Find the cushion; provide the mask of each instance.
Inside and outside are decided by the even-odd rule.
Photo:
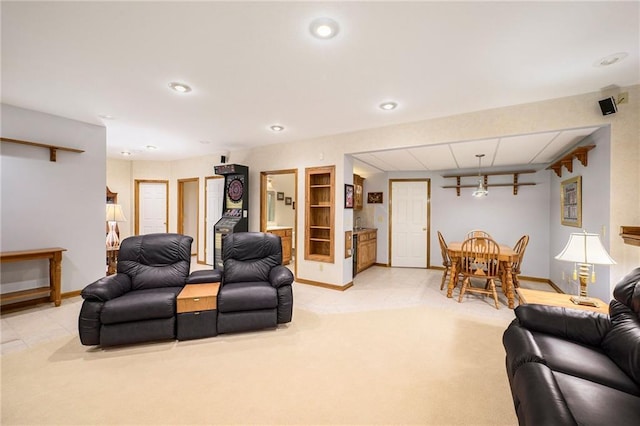
[[[141,290],[132,291],[120,297],[107,301],[102,310],[100,319],[102,324],[112,324],[126,322],[175,317],[176,311],[176,298],[183,287],[166,287],[162,288]]]
[[[612,326],[610,331],[606,336],[603,342],[603,347],[609,357],[629,376],[634,380],[638,388],[640,388],[640,321],[637,315],[631,309],[619,302],[614,300],[610,306],[610,314]]]
[[[640,387],[623,371],[616,364],[602,349],[573,342],[542,333],[533,332],[532,335],[547,366],[553,370],[565,373],[636,395],[640,395]]]
[[[640,397],[563,373],[554,372],[557,383],[568,406],[577,423],[581,425],[601,425],[632,426],[637,425],[640,418]]]
[[[269,282],[243,282],[239,283],[225,283],[220,290],[218,296],[218,308],[219,312],[229,312],[253,310],[268,309],[276,308],[278,303],[277,290],[271,286]]]

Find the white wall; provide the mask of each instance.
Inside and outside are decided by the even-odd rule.
[[[117,193],[117,202],[122,206],[126,221],[118,223],[119,235],[121,240],[129,236],[133,235],[134,223],[133,210],[133,184],[131,176],[132,161],[114,159],[108,158],[106,165],[106,170],[107,186],[113,192]]]
[[[81,149],[86,152],[78,153],[58,151],[56,162],[50,162],[48,149],[5,143],[1,143],[1,206],[0,249],[4,251],[23,250],[53,247],[62,247],[68,249],[63,254],[61,292],[65,293],[80,290],[87,285],[105,275],[106,267],[105,238],[106,132],[104,127],[93,125],[16,107],[2,104],[2,136],[10,138]],[[2,264],[1,289],[2,293],[48,285],[48,261],[37,261]]]
[[[610,237],[612,233],[617,237],[618,230],[610,228],[610,172],[609,168],[610,158],[610,129],[606,126],[587,138],[581,145],[596,144],[595,148],[588,152],[588,166],[583,166],[577,159],[573,159],[573,172],[569,173],[566,168],[562,167],[562,176],[558,177],[555,173],[551,172],[550,187],[550,199],[551,203],[550,216],[550,246],[549,250],[551,257],[559,254],[567,243],[570,234],[584,231],[600,234],[605,249],[610,250]],[[576,176],[582,176],[582,227],[561,226],[560,217],[560,192],[561,182]],[[575,264],[552,259],[550,269],[550,278],[566,293],[579,294],[579,281],[571,279]],[[611,297],[611,288],[617,282],[610,282],[607,266],[596,266],[596,283],[588,286],[589,295],[608,301]]]
[[[293,201],[296,201],[295,182],[294,174],[283,174],[281,175],[271,175],[272,183],[275,193],[276,191],[275,212],[275,221],[277,226],[283,226],[294,227],[295,223],[295,211],[293,208]],[[285,197],[292,197],[292,205],[286,205],[284,200],[277,200],[277,192],[283,192]]]

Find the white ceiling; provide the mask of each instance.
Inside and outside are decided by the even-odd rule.
[[[107,127],[108,156],[118,157],[123,150],[134,152],[130,159],[167,160],[213,154],[223,151],[310,138],[597,91],[612,86],[639,84],[640,2],[620,2],[136,2],[2,2],[2,102]],[[475,154],[484,152],[494,165],[544,161],[562,139],[574,139],[574,131],[471,142],[359,156],[372,165],[383,156],[391,170],[410,160],[418,169],[436,169],[474,166]],[[329,16],[340,24],[340,34],[330,41],[311,38],[308,27],[315,17]],[[594,66],[601,58],[617,52],[628,52],[626,59],[607,67]],[[187,82],[194,91],[180,95],[167,88],[171,81]],[[395,111],[383,111],[377,106],[388,99],[400,104]],[[284,132],[272,133],[268,127],[276,123],[285,126]],[[99,118],[105,114],[116,117],[112,121]],[[145,149],[148,144],[158,147],[153,152]]]

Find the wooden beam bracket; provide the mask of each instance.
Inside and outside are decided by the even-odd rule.
[[[558,177],[562,177],[562,168],[563,166],[567,169],[569,173],[573,173],[573,159],[576,158],[586,168],[588,164],[588,153],[591,149],[595,148],[595,145],[584,145],[586,146],[581,146],[574,149],[569,153],[563,156],[559,159],[551,164],[546,170],[553,170]]]

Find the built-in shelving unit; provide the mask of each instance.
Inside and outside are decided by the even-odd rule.
[[[78,149],[58,146],[47,144],[20,140],[2,137],[0,140],[3,142],[7,142],[37,147],[49,149],[50,153],[50,162],[56,162],[58,150],[63,151],[78,153],[83,153],[84,151]]]
[[[535,173],[535,170],[523,170],[521,171],[495,172],[482,173],[483,183],[485,187],[513,187],[513,195],[517,195],[519,186],[532,186],[537,184],[533,182],[519,182],[519,175],[524,174]],[[443,178],[456,178],[456,185],[449,185],[441,187],[443,188],[455,188],[457,192],[457,196],[460,196],[460,188],[476,188],[478,185],[477,180],[472,184],[462,184],[460,179],[464,178],[473,177],[478,178],[478,174],[459,174],[457,175],[444,175]],[[513,183],[494,183],[492,184],[488,182],[488,176],[498,176],[500,175],[513,175]]]
[[[306,204],[305,227],[305,259],[309,260],[332,263],[334,262],[334,227],[335,205],[335,166],[306,168]]]

